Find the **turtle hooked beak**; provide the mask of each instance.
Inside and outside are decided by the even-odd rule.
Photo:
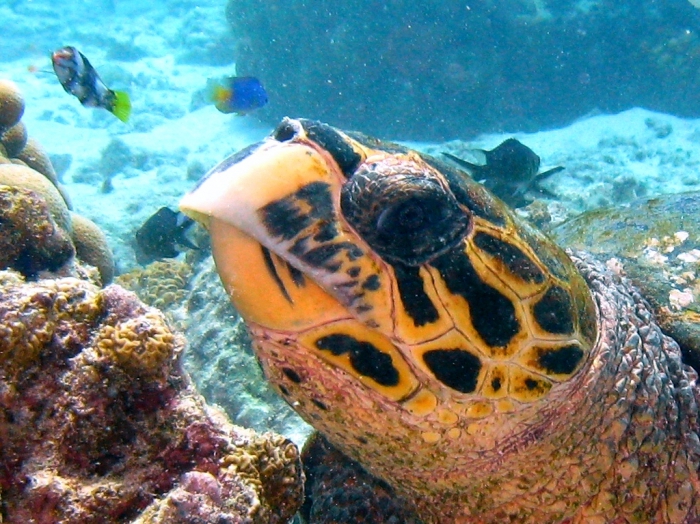
[[[377,326],[392,326],[391,314],[374,306],[375,302],[391,301],[390,288],[378,260],[343,220],[340,205],[342,186],[347,180],[340,165],[324,145],[309,137],[298,121],[286,120],[274,135],[226,160],[212,170],[194,190],[183,198],[180,204],[181,211],[203,225],[210,233],[213,257],[219,274],[235,306],[246,320],[265,326],[280,329],[296,329],[314,319],[339,319],[353,314],[362,321]]]
[[[263,239],[270,235],[260,220],[260,210],[270,203],[284,198],[313,182],[325,181],[330,184],[332,178],[327,165],[319,153],[306,144],[293,142],[279,142],[273,139],[267,139],[224,161],[207,174],[194,190],[183,197],[179,206],[181,211],[211,231],[212,220],[222,220],[266,244]]]

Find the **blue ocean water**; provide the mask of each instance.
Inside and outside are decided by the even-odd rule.
[[[161,206],[174,207],[203,174],[227,156],[266,136],[283,116],[305,117],[405,143],[439,156],[445,150],[463,158],[478,149],[492,149],[507,137],[516,136],[541,156],[543,167],[566,166],[565,170],[547,181],[549,213],[557,220],[606,205],[625,206],[637,198],[700,189],[700,99],[700,9],[688,0],[476,0],[472,2],[425,1],[223,0],[145,2],[134,0],[72,0],[59,5],[49,0],[0,0],[0,78],[12,79],[21,89],[27,102],[24,120],[30,133],[45,147],[76,210],[94,220],[105,232],[115,255],[118,274],[139,268],[134,252],[135,231]],[[309,429],[272,400],[254,398],[262,386],[247,387],[246,381],[260,380],[253,361],[232,366],[230,355],[215,355],[220,338],[197,354],[198,380],[210,400],[224,405],[235,420],[259,429],[273,428],[302,440]],[[75,46],[88,58],[108,87],[128,91],[134,108],[126,124],[104,109],[84,107],[61,87],[51,67],[50,53],[65,45]],[[270,103],[245,115],[221,114],[206,99],[207,80],[234,75],[255,76],[264,84]],[[202,331],[202,340],[219,335],[226,328],[218,323]],[[247,401],[244,407],[225,404],[237,395]]]

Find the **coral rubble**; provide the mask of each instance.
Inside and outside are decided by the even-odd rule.
[[[262,435],[232,425],[221,412],[206,405],[181,368],[179,358],[184,339],[169,330],[161,313],[141,303],[135,295],[114,284],[104,289],[74,278],[27,282],[16,272],[2,271],[0,281],[0,515],[5,523],[49,522],[74,523],[130,522],[139,523],[251,522],[287,522],[302,502],[302,475],[297,447],[282,437],[271,434]]]

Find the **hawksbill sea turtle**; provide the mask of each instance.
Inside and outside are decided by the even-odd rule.
[[[183,211],[210,230],[214,260],[226,290],[248,327],[265,376],[295,410],[341,452],[402,497],[424,523],[568,523],[700,523],[700,501],[697,372],[683,363],[678,343],[662,333],[646,300],[623,277],[586,252],[564,251],[464,173],[439,160],[403,147],[305,119],[284,119],[269,137],[217,165],[180,204]]]

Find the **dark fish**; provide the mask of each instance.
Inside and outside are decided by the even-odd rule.
[[[539,182],[565,168],[560,166],[538,173],[540,166],[540,157],[529,148],[514,138],[509,138],[492,150],[475,150],[483,153],[486,162],[482,165],[469,162],[446,152],[442,154],[464,169],[476,180],[480,181],[506,203],[513,207],[520,207],[533,201],[525,196],[530,191],[550,196],[554,196],[547,190],[539,186]]]
[[[218,110],[224,113],[230,113],[245,114],[249,112],[262,107],[267,104],[268,100],[267,94],[261,82],[256,77],[227,77],[219,80],[209,80],[207,87],[207,97],[209,101],[213,103]]]
[[[98,74],[87,58],[74,47],[67,46],[54,51],[52,55],[53,68],[59,80],[65,91],[77,97],[83,106],[104,108],[112,113],[123,122],[127,122],[131,112],[131,104],[128,94],[123,91],[114,91],[108,88],[100,78]]]
[[[143,224],[135,234],[137,259],[139,263],[147,263],[160,258],[173,258],[186,249],[200,249],[186,237],[188,231],[195,222],[181,212],[174,211],[167,207],[162,207]]]

